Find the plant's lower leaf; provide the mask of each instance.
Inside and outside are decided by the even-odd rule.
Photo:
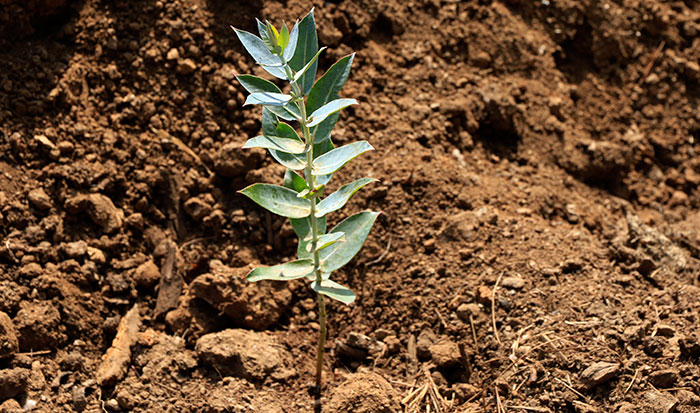
[[[340,232],[325,234],[318,237],[317,242],[316,250],[320,251],[321,250],[332,245],[337,242],[344,242],[345,240],[344,233]],[[306,240],[307,244],[306,248],[307,252],[312,252],[312,242],[309,236]]]
[[[339,169],[348,162],[363,153],[374,149],[367,141],[359,141],[331,150],[315,159],[312,172],[315,176],[331,174]]]
[[[290,169],[286,169],[284,179],[284,186],[297,192],[298,193],[304,190],[307,190],[308,188],[307,184],[303,177],[302,177],[294,171]]]
[[[256,268],[249,273],[246,278],[249,281],[254,282],[264,280],[273,280],[286,281],[305,277],[313,273],[314,265],[313,261],[309,259],[303,259],[268,267],[262,267]]]
[[[285,138],[276,136],[270,136],[262,135],[249,139],[242,148],[256,148],[273,149],[284,152],[295,154],[300,154],[305,152],[305,145],[301,140]]]
[[[312,289],[318,293],[324,295],[341,302],[347,305],[353,302],[357,296],[348,288],[331,280],[327,279],[322,281],[319,286],[317,281],[312,282]]]
[[[353,99],[342,98],[333,100],[325,104],[321,107],[313,112],[310,116],[311,122],[309,122],[307,126],[312,127],[316,126],[322,122],[329,116],[349,106],[357,104],[357,100]]]
[[[343,207],[348,201],[354,193],[366,185],[377,180],[373,178],[362,178],[360,179],[345,185],[318,203],[315,214],[318,217],[324,216]]]
[[[311,226],[310,217],[299,219],[290,219],[291,224],[299,240],[297,251],[298,257],[301,259],[311,257],[311,254],[306,249],[308,242],[304,240],[310,236]],[[319,234],[323,234],[326,232],[327,224],[326,217],[317,219],[318,230]]]
[[[336,243],[320,251],[319,253],[321,260],[321,269],[325,272],[331,272],[340,268],[346,264],[358,253],[365,241],[376,219],[381,214],[377,212],[366,211],[354,215],[345,219],[332,229],[329,233],[344,232],[346,241],[342,243]]]
[[[275,185],[258,183],[249,186],[240,191],[240,192],[248,197],[259,205],[273,213],[290,218],[301,218],[308,217],[311,212],[310,201],[302,198],[298,198],[296,192],[284,187]]]

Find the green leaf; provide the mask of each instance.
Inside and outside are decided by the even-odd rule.
[[[254,104],[258,104],[268,106],[285,106],[291,99],[292,96],[280,93],[264,92],[257,92],[249,95],[246,100],[243,106]]]
[[[290,35],[289,30],[286,24],[286,23],[283,22],[283,26],[280,32],[280,34],[278,44],[282,49],[283,50],[286,48],[289,42]]]
[[[348,79],[352,63],[355,55],[351,54],[342,58],[332,66],[327,71],[313,86],[308,96],[306,105],[307,113],[311,113],[330,101],[339,98],[339,92]],[[330,116],[319,125],[311,129],[311,133],[314,138],[314,142],[321,142],[329,138],[332,130],[337,122],[339,115],[337,113]]]
[[[312,127],[317,125],[324,121],[327,117],[349,106],[357,104],[357,101],[354,99],[335,99],[313,112],[310,116],[311,122],[308,123],[307,126]]]
[[[243,87],[250,93],[257,93],[266,92],[277,93],[279,94],[283,92],[273,83],[267,80],[251,75],[244,75],[237,75],[236,78]]]
[[[312,282],[312,289],[318,293],[339,301],[347,305],[353,302],[357,296],[348,288],[328,279],[326,280],[322,280],[320,285],[320,287],[316,281]]]
[[[315,21],[312,9],[302,20],[299,25],[298,45],[292,58],[289,62],[290,67],[295,71],[300,71],[311,59],[318,52],[318,42]],[[310,68],[305,73],[298,83],[305,95],[307,95],[313,86],[317,70],[317,62],[314,62]]]
[[[363,178],[342,186],[339,190],[338,190],[327,197],[317,204],[315,215],[318,217],[324,216],[343,207],[355,192],[366,185],[377,180],[373,178]]]
[[[270,153],[273,157],[279,163],[287,168],[294,170],[301,170],[305,169],[306,165],[306,156],[298,154],[293,154],[275,150],[270,148]]]
[[[316,63],[319,56],[326,48],[325,46],[320,49],[319,50],[309,62],[299,71],[295,74],[293,81],[296,82],[307,72],[312,65]]]
[[[313,158],[315,159],[324,154],[330,151],[335,148],[335,146],[330,138],[322,142],[314,144],[313,149]],[[315,183],[318,185],[325,185],[332,179],[333,173],[325,175],[320,175],[315,177]]]
[[[345,232],[346,243],[336,243],[327,248],[323,249],[319,253],[321,260],[321,269],[325,272],[331,272],[340,268],[346,264],[358,253],[366,239],[376,219],[381,214],[376,212],[366,211],[354,215],[344,220],[331,230],[330,233]]]
[[[286,74],[283,68],[264,65],[274,65],[279,63],[279,58],[272,53],[262,39],[248,32],[231,27],[235,32],[244,47],[257,63],[261,64],[264,70],[276,77],[282,79],[286,79]]]
[[[261,135],[247,140],[242,148],[258,148],[273,149],[284,152],[295,154],[305,153],[305,145],[301,140],[297,139],[281,138],[283,137]]]
[[[311,211],[310,202],[305,199],[296,197],[297,193],[285,187],[274,185],[257,183],[249,186],[239,191],[264,208],[275,214],[291,218],[299,218],[308,217]]]
[[[341,232],[337,232],[335,233],[325,234],[318,237],[317,242],[316,250],[321,250],[337,242],[345,242],[345,234]],[[312,246],[311,239],[307,239],[306,252],[312,252]]]
[[[284,61],[289,61],[293,57],[296,50],[298,41],[299,33],[299,22],[297,21],[290,32],[289,37],[288,43],[285,47],[283,54]]]
[[[295,191],[299,193],[300,192],[308,189],[307,184],[303,177],[302,177],[294,171],[290,169],[286,169],[284,179],[284,186]]]
[[[293,228],[299,239],[297,253],[300,259],[309,257],[312,255],[306,251],[307,241],[303,241],[309,237],[311,226],[310,221],[310,217],[299,219],[290,219]],[[319,234],[325,233],[327,225],[326,217],[318,218],[317,220]]]
[[[300,113],[298,107],[293,103],[291,102],[281,107],[277,106],[263,106],[263,128],[265,127],[266,123],[270,125],[274,122],[275,128],[278,121],[277,117],[290,121],[300,119]],[[260,90],[260,92],[274,92],[269,90]],[[249,75],[241,75],[243,76],[254,77]],[[270,84],[276,88],[275,84]],[[274,133],[269,133],[275,137]],[[268,134],[267,132],[263,131],[264,134]],[[249,86],[252,84],[248,83],[246,84]],[[250,89],[249,92],[253,93]],[[262,86],[262,83],[258,84]],[[277,89],[278,93],[279,89]]]
[[[335,172],[348,162],[363,153],[374,149],[367,141],[359,141],[332,150],[318,157],[314,162],[312,171],[313,175],[326,175]]]
[[[251,282],[255,282],[263,280],[271,280],[286,281],[305,277],[313,272],[314,264],[312,260],[308,259],[303,259],[290,262],[269,267],[261,267],[253,269],[246,277],[247,280]]]

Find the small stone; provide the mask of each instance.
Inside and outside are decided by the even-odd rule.
[[[661,388],[670,388],[677,382],[678,378],[678,371],[671,369],[667,369],[663,370],[655,371],[650,374],[648,378],[651,383],[655,386]]]
[[[117,400],[115,399],[110,399],[105,402],[105,406],[108,410],[113,411],[121,411],[121,409]]]
[[[23,409],[21,405],[16,400],[11,398],[4,401],[0,406],[0,413],[18,413],[29,410],[31,409]]]
[[[523,288],[525,285],[525,281],[520,277],[510,276],[512,277],[505,277],[502,279],[500,284],[503,288],[519,290]]]
[[[296,374],[286,366],[291,365],[291,355],[271,336],[265,333],[239,329],[229,329],[219,332],[205,335],[197,340],[195,347],[198,357],[205,363],[213,367],[222,374],[244,378],[248,380],[262,381],[269,377],[278,380],[284,380]]]
[[[14,397],[24,393],[31,371],[25,368],[14,368],[10,369],[0,369],[0,399],[6,399]]]
[[[424,241],[423,245],[425,249],[426,252],[430,253],[436,250],[436,240],[433,238],[432,238],[425,241]]]
[[[684,337],[679,340],[679,343],[681,355],[687,358],[697,359],[700,358],[700,340],[698,340],[697,336],[693,334],[689,336]]]
[[[188,58],[180,61],[179,62],[176,69],[179,74],[184,75],[190,74],[194,72],[197,68],[196,64],[193,60]]]
[[[0,358],[4,358],[8,356],[12,355],[18,351],[19,345],[16,328],[9,316],[4,312],[0,312]]]
[[[481,311],[480,307],[474,303],[462,303],[455,311],[457,316],[464,322],[470,322],[470,318],[475,319]]]
[[[169,50],[166,55],[166,60],[174,61],[175,60],[179,60],[180,56],[179,51],[175,48],[173,48]]]
[[[105,255],[100,249],[88,246],[87,249],[87,253],[90,260],[99,265],[102,265],[106,263],[106,259]]]
[[[581,380],[587,390],[589,390],[614,378],[618,376],[620,372],[620,364],[616,363],[602,362],[597,362],[585,369],[581,374]]]
[[[68,141],[60,141],[57,146],[59,150],[62,154],[69,154],[73,152],[75,148],[75,146],[72,142]]]
[[[401,343],[399,339],[395,336],[394,335],[390,335],[390,336],[385,337],[383,341],[386,346],[386,351],[388,355],[392,355],[398,353],[401,349]]]
[[[438,368],[447,369],[460,365],[461,361],[461,356],[458,345],[449,339],[442,339],[428,348],[433,362]]]
[[[184,204],[184,208],[188,215],[190,215],[195,221],[199,222],[212,211],[212,207],[202,199],[194,197],[187,200]]]
[[[161,276],[159,268],[156,265],[152,260],[148,260],[137,267],[134,273],[133,278],[137,285],[137,286],[146,288],[154,286],[160,279]]]
[[[77,385],[72,388],[71,392],[73,408],[76,411],[82,411],[86,408],[87,404],[87,399],[85,395],[85,387]]]
[[[52,206],[51,198],[48,195],[42,188],[32,189],[28,194],[28,200],[31,206],[39,210],[44,211],[50,209]]]
[[[678,405],[678,400],[669,394],[653,390],[644,393],[643,398],[644,399],[643,404],[651,413],[671,413],[675,411]]]
[[[685,192],[681,191],[674,191],[668,203],[672,206],[682,206],[687,204],[688,202],[688,196]]]
[[[418,337],[416,344],[416,351],[417,355],[420,360],[426,360],[430,359],[431,355],[430,350],[430,346],[436,342],[437,338],[434,333],[429,329],[427,328],[422,330]]]
[[[485,306],[490,306],[491,303],[492,291],[488,286],[479,286],[476,291],[475,298],[476,302]]]
[[[491,62],[491,56],[485,51],[477,51],[473,56],[471,60],[475,67],[486,68],[490,66]]]
[[[72,258],[76,259],[84,257],[88,251],[88,246],[86,242],[81,240],[82,241],[71,242],[63,244],[62,247],[63,252],[68,258]]]

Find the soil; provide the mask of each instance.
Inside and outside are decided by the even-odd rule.
[[[280,183],[283,171],[263,152],[238,150],[260,127],[258,109],[243,108],[244,92],[234,79],[234,73],[262,73],[247,56],[228,26],[253,30],[255,17],[291,22],[315,7],[320,43],[329,47],[319,64],[324,69],[346,54],[357,51],[352,74],[341,95],[361,101],[343,114],[333,137],[338,145],[365,138],[377,149],[337,174],[334,185],[368,175],[381,181],[358,195],[332,222],[363,209],[383,210],[361,254],[335,276],[359,294],[354,305],[331,303],[324,389],[327,412],[439,411],[450,412],[700,412],[700,71],[700,4],[691,1],[593,0],[252,1],[231,3],[223,0],[45,1],[0,1],[0,185],[0,411],[310,412],[318,321],[313,294],[303,282],[247,284],[242,278],[252,266],[279,263],[294,256],[296,240],[289,223],[260,209],[235,191],[257,181]]]

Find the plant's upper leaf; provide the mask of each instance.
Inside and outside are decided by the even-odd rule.
[[[326,48],[325,46],[318,50],[318,51],[308,63],[299,71],[294,75],[294,77],[293,81],[296,82],[316,63],[319,56]]]
[[[336,147],[330,139],[324,141],[313,145],[313,159],[316,159],[320,156],[330,151]],[[330,174],[315,176],[315,185],[325,185],[332,179],[333,173]]]
[[[305,190],[309,190],[307,184],[303,177],[302,177],[294,171],[289,169],[286,169],[284,177],[284,186],[297,192],[298,193]]]
[[[268,66],[271,65],[275,65],[280,63],[279,57],[274,55],[262,39],[249,32],[237,29],[232,27],[244,47],[257,63],[261,64],[264,70],[276,77],[282,79],[286,79],[286,74],[282,67]]]
[[[311,121],[307,126],[312,127],[317,125],[324,121],[327,117],[349,106],[357,104],[357,101],[354,99],[335,99],[313,112],[310,117]]]
[[[265,79],[252,75],[245,74],[236,76],[236,78],[243,87],[250,93],[255,93],[268,92],[281,94],[283,92],[275,84]]]
[[[264,208],[276,214],[291,218],[300,218],[309,217],[311,210],[310,201],[303,198],[298,198],[296,192],[285,187],[274,185],[257,183],[247,187],[240,191],[242,193]]]
[[[344,236],[345,234],[341,232],[336,232],[322,235],[318,237],[317,242],[316,250],[321,250],[327,247],[332,245],[337,242],[344,242],[345,240]],[[307,241],[306,252],[312,252],[312,243],[310,237],[311,236],[307,236],[306,243]]]
[[[299,239],[297,253],[300,259],[309,257],[312,255],[305,249],[308,243],[305,239],[309,239],[311,228],[310,217],[299,219],[290,219],[293,228]],[[327,226],[327,222],[325,217],[317,219],[318,230],[320,235],[325,233]]]
[[[295,71],[300,71],[312,58],[318,51],[318,44],[316,26],[312,9],[302,20],[299,24],[299,32],[296,50],[293,57],[289,62],[290,67]],[[305,73],[303,77],[297,82],[306,96],[313,86],[317,70],[317,62],[314,62],[310,68]]]
[[[322,175],[326,175],[335,172],[348,162],[363,153],[374,149],[367,141],[359,141],[331,150],[315,159],[312,172],[315,176]]]
[[[305,277],[310,274],[313,273],[314,265],[313,261],[309,259],[303,259],[268,267],[262,267],[256,268],[249,273],[246,277],[247,281],[254,282],[264,280],[273,280],[286,281]]]
[[[352,63],[354,59],[354,53],[342,58],[332,66],[328,70],[313,86],[308,96],[306,105],[307,113],[311,113],[330,101],[339,98],[339,91],[347,81]],[[339,114],[335,113],[327,118],[320,124],[311,129],[311,134],[314,138],[314,142],[321,142],[329,138],[332,130],[338,120]]]
[[[247,140],[242,148],[256,148],[273,149],[278,151],[296,154],[300,154],[305,152],[305,145],[300,139],[292,139],[274,136],[261,135]]]
[[[270,153],[273,157],[276,160],[282,165],[289,169],[296,170],[301,170],[305,169],[306,165],[306,156],[303,154],[294,154],[280,151],[272,149],[269,149]]]
[[[285,61],[289,62],[293,57],[295,53],[297,47],[299,34],[299,22],[297,21],[290,32],[289,37],[288,43],[284,50],[283,55]]]
[[[254,104],[269,106],[284,106],[290,101],[292,97],[288,95],[280,93],[264,92],[257,92],[249,95],[245,101],[244,106]]]
[[[318,293],[339,301],[347,305],[353,302],[357,296],[348,288],[329,279],[321,280],[320,287],[316,281],[312,281],[312,289]]]
[[[343,207],[355,192],[366,185],[377,180],[373,178],[362,178],[343,186],[317,204],[315,215],[318,217],[324,216]]]
[[[321,260],[321,269],[325,272],[332,272],[342,267],[354,257],[361,248],[369,233],[376,219],[381,214],[376,212],[366,211],[354,215],[345,219],[332,229],[329,233],[341,232],[345,233],[346,242],[340,243],[336,243],[320,251],[319,253]]]

